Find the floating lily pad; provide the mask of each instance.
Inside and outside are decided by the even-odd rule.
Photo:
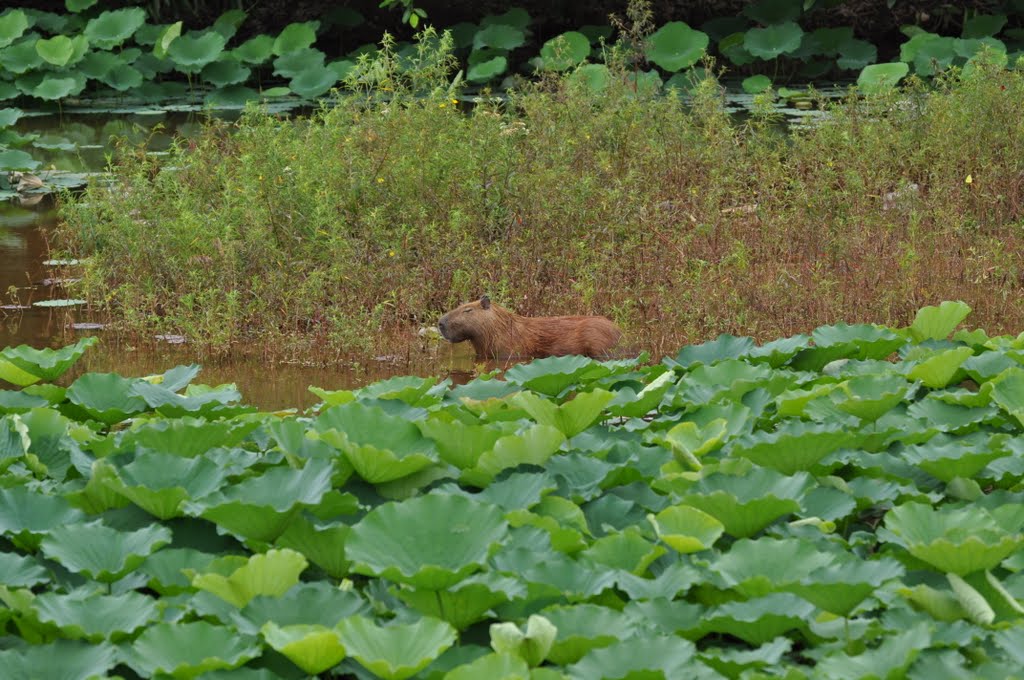
[[[647,58],[662,68],[671,72],[678,71],[693,65],[699,60],[709,44],[709,37],[705,33],[693,29],[684,22],[675,21],[666,23],[648,38]]]

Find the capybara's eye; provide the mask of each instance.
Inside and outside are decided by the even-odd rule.
[[[464,313],[470,313],[472,310],[472,308],[468,308],[464,310]]]

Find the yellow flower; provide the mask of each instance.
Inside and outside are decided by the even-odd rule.
[[[394,257],[395,255],[395,251],[390,249],[388,253],[389,257]]]
[[[380,177],[378,177],[377,180],[378,183],[384,183],[384,178]]]
[[[456,99],[452,99],[450,100],[453,105],[457,105],[458,104],[458,100]]]
[[[442,108],[446,108],[447,104],[445,103],[441,103],[440,105],[439,103],[439,108],[444,109]]]
[[[965,183],[969,185],[973,183],[973,179],[971,174],[968,174],[965,179]]]

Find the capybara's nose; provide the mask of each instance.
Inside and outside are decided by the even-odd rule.
[[[442,335],[446,334],[447,324],[446,320],[443,318],[441,319],[440,319],[438,323],[438,327]]]

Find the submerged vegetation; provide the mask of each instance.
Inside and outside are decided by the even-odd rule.
[[[304,677],[609,679],[626,677],[715,678],[1016,677],[1024,640],[1024,367],[1024,338],[957,329],[970,310],[961,302],[920,309],[909,328],[840,323],[762,345],[731,335],[684,349],[659,364],[566,357],[544,359],[458,386],[432,378],[400,377],[350,392],[310,388],[324,402],[306,412],[261,413],[244,405],[233,385],[192,385],[198,366],[180,366],[146,379],[87,372],[65,387],[53,384],[95,340],[54,351],[11,347],[0,352],[0,378],[21,388],[0,392],[0,556],[4,674],[10,680],[52,676],[299,679]]]
[[[422,42],[413,67],[388,47],[348,76],[359,93],[302,120],[285,120],[252,108],[236,125],[211,120],[202,134],[158,158],[126,146],[117,156],[113,187],[92,187],[78,200],[64,201],[60,248],[83,263],[79,296],[104,309],[122,329],[181,334],[218,352],[242,339],[269,341],[279,351],[320,357],[407,345],[409,336],[456,304],[484,293],[522,315],[598,313],[612,317],[627,330],[628,343],[657,353],[723,332],[776,338],[841,318],[903,324],[918,306],[944,298],[963,298],[986,326],[1000,332],[1024,327],[1020,225],[1024,214],[1024,119],[1024,72],[983,61],[968,70],[951,70],[927,85],[912,78],[904,88],[846,98],[811,126],[787,134],[775,125],[767,94],[753,117],[739,124],[725,112],[719,84],[710,76],[694,80],[686,97],[653,95],[626,69],[595,81],[584,68],[545,79],[503,99],[481,97],[471,111],[460,110],[447,40]]]

